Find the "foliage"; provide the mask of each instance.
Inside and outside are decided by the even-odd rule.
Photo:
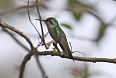
[[[13,1],[14,0],[0,0],[0,10],[4,10],[2,9],[13,7],[11,6],[15,5]]]
[[[66,24],[60,24],[63,26],[71,30],[72,28],[70,25]]]
[[[85,5],[76,0],[69,0],[69,7],[73,9],[76,8],[78,9],[83,8],[88,6],[86,5]],[[80,19],[82,15],[82,13],[73,13],[73,16],[77,21],[80,20]]]

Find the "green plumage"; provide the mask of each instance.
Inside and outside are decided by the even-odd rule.
[[[48,17],[45,21],[46,24],[48,29],[49,33],[56,43],[59,43],[60,46],[64,52],[69,58],[73,59],[73,61],[74,61],[71,51],[70,51],[68,43],[66,37],[65,33],[63,31],[59,26],[58,22],[55,18],[51,17],[49,19]]]

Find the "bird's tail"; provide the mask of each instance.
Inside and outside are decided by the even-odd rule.
[[[68,51],[70,59],[73,59],[74,63],[75,62],[73,56],[72,57],[72,52],[70,50],[69,48],[69,53]]]
[[[69,46],[67,45],[65,40],[63,39],[61,39],[59,44],[62,49],[66,55],[67,56],[71,59],[73,59],[74,62],[74,59],[72,55],[72,51],[71,53]]]

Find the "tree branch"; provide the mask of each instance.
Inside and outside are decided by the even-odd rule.
[[[40,68],[43,78],[47,77],[43,68],[40,62],[39,57],[37,54],[35,57],[37,65],[38,63],[38,68]],[[39,36],[41,39],[41,41],[37,47],[39,47],[39,46],[41,43],[43,38],[42,37],[39,32],[35,26],[32,22],[30,17],[29,6],[29,0],[28,0],[27,7],[29,20],[30,22],[33,26],[37,32]],[[43,42],[44,42],[44,41],[43,40]]]
[[[22,6],[13,8],[6,9],[0,12],[0,15],[3,15],[7,13],[21,9],[23,9],[27,8],[27,5]],[[33,4],[35,5],[28,5],[31,7],[35,7],[37,5]]]
[[[105,24],[103,20],[93,11],[88,7],[84,7],[86,8],[77,8],[73,9],[71,8],[65,9],[74,13],[78,13],[87,12],[94,16],[102,23],[106,26],[110,25],[109,24]]]
[[[16,38],[15,37],[13,34],[3,27],[1,28],[10,35],[18,44],[22,46],[25,50],[30,51],[25,45],[24,45]]]
[[[22,78],[25,66],[26,62],[30,59],[32,55],[46,55],[57,56],[61,56],[59,57],[64,58],[71,59],[69,58],[63,54],[64,55],[59,55],[59,53],[51,51],[46,51],[40,52],[36,50],[38,49],[34,48],[33,50],[26,55],[21,65],[21,69],[20,73],[19,78]],[[112,63],[116,63],[116,58],[112,59],[106,58],[99,58],[93,57],[95,58],[83,57],[73,56],[74,60],[82,61],[89,62],[94,62],[92,63],[100,62],[105,62]],[[73,60],[72,58],[71,60]],[[62,52],[61,51],[61,53],[62,53]]]
[[[21,32],[15,28],[9,25],[4,23],[5,22],[0,21],[0,26],[10,29],[10,30],[15,32],[21,36],[26,39],[26,40],[30,45],[30,46],[32,50],[34,46],[33,45],[29,38],[22,33],[24,32]]]
[[[42,38],[43,44],[44,44],[46,49],[48,49],[48,46],[47,48],[44,35],[42,23],[41,19],[42,21],[39,9],[39,5],[38,2],[39,4],[38,0],[36,0],[36,3],[37,11],[40,21],[41,30],[42,34]]]
[[[33,54],[34,53],[32,53],[34,49],[32,50],[27,54],[22,62],[20,69],[19,78],[23,78],[23,74],[25,67],[26,64],[29,59],[30,61],[30,59]]]
[[[30,51],[27,47],[23,45],[20,41],[15,38],[13,34],[12,34],[6,29],[2,26],[3,30],[7,32],[18,44],[19,42],[19,46],[20,45],[25,49],[28,51]],[[41,63],[40,63],[38,58],[36,57],[39,55],[36,55],[35,58],[38,65],[38,68],[39,66],[41,70],[43,75],[44,75],[43,78],[45,78],[46,75],[41,65]],[[22,62],[23,64],[22,66],[21,64],[21,69],[20,74],[21,72],[20,77],[22,78],[23,76],[23,74],[26,62],[29,60],[27,58]],[[27,56],[30,57],[31,57],[31,55]],[[9,27],[9,29],[10,29],[10,28]],[[16,29],[15,28],[15,30],[16,30]]]
[[[101,62],[105,62],[112,63],[116,63],[116,58],[112,59],[108,58],[98,58],[94,57],[94,58],[87,57],[83,57],[73,56],[74,60],[82,61],[89,62],[94,62],[92,63]],[[59,53],[51,51],[45,51],[41,52],[37,51],[38,52],[34,52],[33,54],[38,55],[47,55],[56,56],[61,56],[59,57],[64,58],[71,59],[66,56],[61,54],[62,55],[59,55]],[[61,51],[61,53],[62,53],[62,52]],[[73,60],[73,59],[72,58],[72,60]]]
[[[41,72],[43,77],[41,78],[47,78],[47,76],[40,62],[39,56],[40,57],[39,55],[35,55],[36,63],[38,64],[38,68],[40,68]]]

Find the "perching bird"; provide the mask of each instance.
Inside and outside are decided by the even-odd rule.
[[[41,20],[44,21],[47,26],[48,30],[49,33],[56,43],[59,43],[60,46],[66,55],[67,56],[72,59],[73,59],[74,62],[74,60],[72,54],[67,41],[65,33],[63,31],[59,26],[58,22],[55,18],[52,17],[48,18],[45,20]]]

